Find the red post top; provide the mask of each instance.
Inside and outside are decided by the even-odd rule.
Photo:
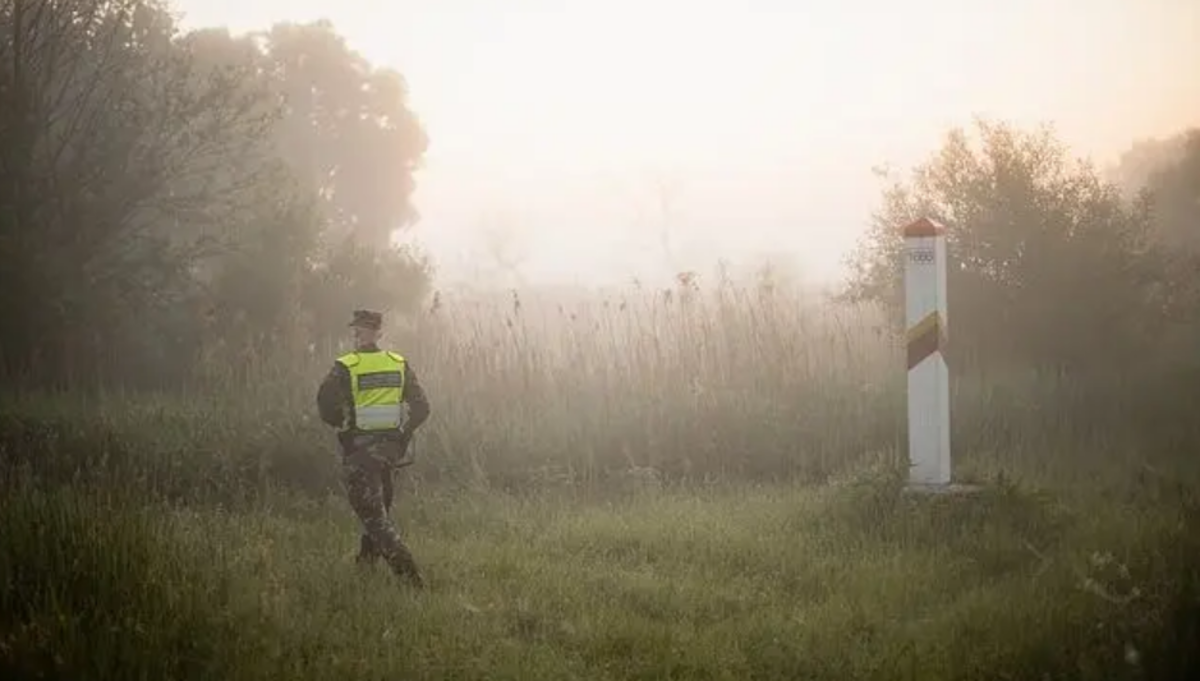
[[[923,217],[907,225],[903,229],[903,234],[905,238],[919,238],[940,236],[944,234],[945,230],[944,226],[934,220]]]

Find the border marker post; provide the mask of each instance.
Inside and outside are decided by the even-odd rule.
[[[946,281],[947,277],[945,231],[941,224],[924,217],[904,226],[905,254],[905,285],[908,436],[909,484],[914,487],[945,488],[951,484],[951,474],[948,368],[943,353],[946,339],[947,305]]]

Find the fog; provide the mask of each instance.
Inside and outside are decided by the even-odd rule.
[[[439,1],[176,0],[185,28],[227,25],[235,32],[265,29],[274,22],[330,19],[351,47],[376,65],[399,69],[409,86],[409,103],[431,138],[412,198],[421,219],[397,238],[420,245],[435,260],[437,285],[541,283],[615,284],[633,280],[662,283],[683,269],[710,273],[720,257],[746,268],[769,256],[811,281],[828,284],[846,275],[844,259],[878,204],[881,185],[873,168],[905,170],[925,157],[951,126],[967,125],[978,115],[1026,126],[1051,123],[1072,152],[1110,168],[1135,140],[1166,136],[1193,123],[1200,112],[1200,3],[1183,0],[1095,0],[1083,12],[1077,0],[995,2],[926,0],[898,4],[873,0],[809,3],[791,8],[776,2],[616,2],[596,3]]]
[[[1190,0],[948,1],[704,4],[430,2],[237,0],[0,0],[0,584],[0,652],[0,678],[847,678],[1056,678],[1097,672],[1137,679],[1200,678],[1194,638],[1200,627],[1200,419],[1200,3]],[[924,262],[899,229],[919,218],[944,224],[946,301],[933,312],[905,299],[910,263]],[[933,422],[920,374],[946,368],[934,402],[949,409],[950,486],[910,495],[923,443],[911,431]],[[374,557],[428,588],[420,595],[369,571]],[[378,348],[349,331],[350,320],[380,320]]]

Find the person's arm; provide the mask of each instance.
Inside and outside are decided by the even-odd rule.
[[[405,363],[404,400],[408,406],[408,418],[404,428],[404,435],[406,440],[410,438],[419,426],[423,424],[429,416],[431,411],[427,396],[410,364]]]
[[[317,394],[317,403],[319,416],[323,422],[330,426],[340,428],[345,424],[347,416],[346,412],[348,399],[349,371],[340,363],[335,362],[333,366],[320,384]]]

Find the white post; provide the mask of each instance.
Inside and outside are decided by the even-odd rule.
[[[948,369],[943,354],[946,336],[947,311],[946,284],[946,246],[943,226],[927,218],[921,218],[904,228],[906,255],[905,278],[906,298],[908,410],[909,483],[917,486],[950,485],[951,475]]]

